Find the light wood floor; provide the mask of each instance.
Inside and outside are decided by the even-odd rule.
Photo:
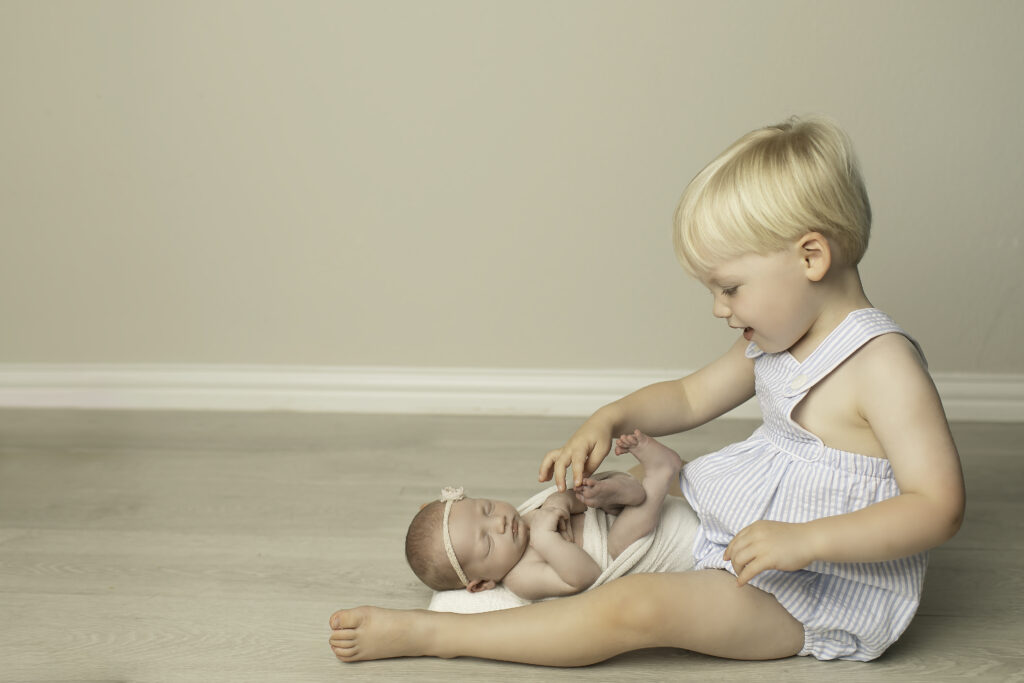
[[[731,662],[668,649],[631,653],[582,670],[555,670],[475,660],[406,659],[346,665],[338,662],[327,647],[327,617],[337,608],[367,603],[402,608],[426,606],[429,594],[405,566],[401,544],[408,518],[444,484],[464,484],[471,493],[520,501],[538,489],[534,476],[543,452],[562,443],[578,419],[37,411],[0,411],[0,681],[78,681],[591,680],[595,681],[726,680],[854,681],[893,680],[1024,680],[1024,425],[961,423],[953,427],[963,458],[969,491],[968,518],[959,536],[933,553],[921,611],[901,641],[875,663],[819,662],[804,657],[765,663]],[[688,459],[749,434],[753,423],[724,421],[667,441]],[[611,458],[610,465],[623,470],[632,463]]]

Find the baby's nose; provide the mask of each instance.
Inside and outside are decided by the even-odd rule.
[[[499,516],[496,520],[496,528],[499,533],[504,533],[506,528],[507,523],[507,519],[503,516]]]

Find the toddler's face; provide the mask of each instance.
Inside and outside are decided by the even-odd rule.
[[[814,310],[809,283],[800,266],[800,260],[794,250],[786,250],[766,255],[749,254],[723,262],[714,268],[704,281],[714,298],[713,315],[725,319],[731,327],[742,330],[747,341],[755,341],[764,352],[775,353],[789,349],[806,334],[813,320]]]
[[[529,544],[529,529],[513,506],[506,502],[487,499],[466,498],[453,504],[449,520],[449,529],[453,546],[459,561],[470,582],[479,579],[500,582],[512,567],[519,563]]]

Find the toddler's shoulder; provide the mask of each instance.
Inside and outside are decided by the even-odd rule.
[[[897,405],[908,406],[926,398],[930,401],[934,397],[935,389],[924,358],[915,343],[901,333],[888,333],[879,336],[866,343],[850,360],[849,375],[853,377],[863,410],[872,404],[876,409],[891,410]]]
[[[852,358],[859,370],[868,371],[873,370],[881,372],[906,365],[910,369],[926,372],[927,365],[918,347],[910,338],[898,332],[890,332],[875,337],[863,345]]]

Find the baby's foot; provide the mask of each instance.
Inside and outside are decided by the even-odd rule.
[[[651,478],[667,480],[677,476],[682,464],[681,458],[676,452],[636,429],[633,434],[620,436],[616,443],[616,456],[628,452],[634,455],[644,468],[644,479]]]
[[[637,506],[643,503],[646,498],[646,493],[641,483],[630,475],[622,472],[609,472],[586,478],[575,488],[576,498],[589,507],[599,508],[609,513],[616,514],[625,506]]]
[[[330,617],[332,632],[329,644],[340,661],[349,662],[407,656],[417,656],[426,654],[429,629],[420,610],[395,610],[373,607],[361,607],[353,609],[340,610]]]

